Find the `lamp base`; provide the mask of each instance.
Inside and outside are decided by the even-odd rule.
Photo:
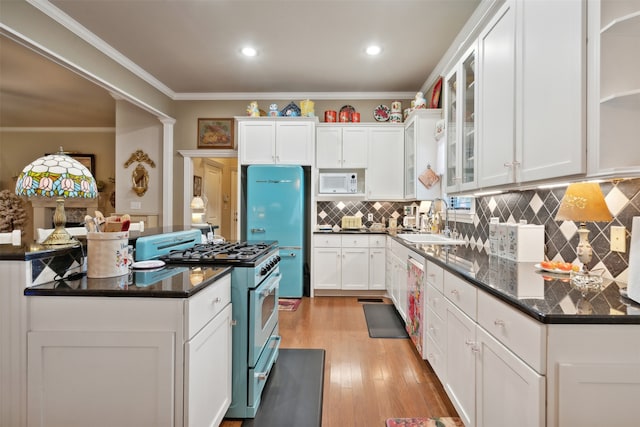
[[[56,227],[52,233],[42,242],[42,245],[65,245],[74,244],[78,242],[74,238],[62,227]]]
[[[73,239],[69,232],[63,227],[66,223],[66,216],[64,208],[64,199],[60,197],[56,200],[56,208],[53,216],[53,220],[55,228],[53,232],[43,241],[42,245],[62,245],[75,244],[77,241]]]

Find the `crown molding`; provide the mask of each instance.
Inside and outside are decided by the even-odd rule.
[[[61,10],[46,0],[26,0],[26,1],[92,46],[164,94],[170,98],[173,98],[175,94],[171,89],[111,46]]]
[[[115,133],[116,129],[115,127],[0,127],[0,132],[7,132],[24,133],[31,132],[36,133],[38,132],[55,133]]]
[[[176,93],[173,100],[188,101],[207,101],[252,100],[275,100],[302,99],[325,100],[357,100],[398,99],[410,99],[415,97],[415,92],[254,92],[229,92],[221,93]]]

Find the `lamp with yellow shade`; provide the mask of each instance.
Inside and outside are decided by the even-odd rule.
[[[589,231],[586,227],[586,222],[610,222],[613,218],[608,208],[599,184],[594,182],[580,182],[570,184],[567,189],[563,197],[558,211],[555,218],[556,221],[571,221],[580,222],[580,227],[578,230],[579,238],[579,242],[576,250],[578,258],[583,265],[581,270],[572,276],[572,283],[578,286],[585,286],[598,285],[603,282],[601,276],[590,274],[587,264],[592,261],[593,251],[588,239]]]
[[[30,197],[41,197],[56,198],[56,207],[53,217],[55,229],[43,242],[44,245],[60,245],[77,243],[65,229],[66,217],[64,206],[64,198],[96,198],[98,193],[95,180],[90,171],[81,163],[64,153],[61,146],[60,151],[55,154],[46,155],[35,160],[25,167],[18,177],[15,190],[16,194]]]

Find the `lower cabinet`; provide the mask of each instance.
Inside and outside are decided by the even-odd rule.
[[[475,360],[478,349],[476,342],[476,324],[473,319],[467,316],[452,303],[448,302],[446,309],[446,353],[447,357],[446,370],[446,379],[443,385],[465,426],[476,426],[476,391],[475,387],[476,369]]]
[[[28,375],[27,390],[28,426],[138,426],[151,425],[169,427],[174,425],[174,410],[175,380],[172,374],[176,362],[174,354],[174,335],[170,332],[98,332],[76,331],[42,331],[28,333]]]
[[[170,298],[129,298],[34,296],[28,297],[29,311],[29,331],[27,335],[27,423],[28,427],[45,426],[85,427],[140,426],[195,427],[220,425],[231,400],[231,327],[230,274],[188,299]]]
[[[232,320],[232,309],[230,304],[185,344],[185,426],[217,426],[223,419],[227,409],[231,403],[232,389],[232,380],[229,367],[232,363],[232,337],[230,327]]]
[[[517,426],[540,427],[545,426],[546,394],[546,382],[544,364],[540,362],[539,354],[545,351],[546,347],[540,343],[545,335],[545,327],[519,313],[456,276],[447,272],[443,274],[444,282],[440,288],[438,277],[442,269],[427,263],[427,358],[439,378],[465,426],[491,427],[500,426]],[[542,367],[539,372],[531,366]],[[497,332],[489,332],[493,327]]]
[[[336,234],[332,235],[325,234],[314,236],[314,246],[313,250],[314,258],[313,267],[314,289],[327,290],[349,290],[353,291],[376,290],[385,290],[386,267],[385,262],[385,235],[379,235]]]
[[[476,359],[476,426],[481,427],[510,426],[537,427],[545,425],[545,377],[535,371],[478,325],[476,331],[476,343],[473,351],[477,352]]]

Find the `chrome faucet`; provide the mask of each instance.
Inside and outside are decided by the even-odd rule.
[[[446,236],[446,237],[450,237],[451,235],[451,231],[449,227],[448,210],[448,205],[445,199],[441,198],[435,198],[434,201],[441,201],[445,206],[445,225],[443,231],[442,229],[442,234]]]

